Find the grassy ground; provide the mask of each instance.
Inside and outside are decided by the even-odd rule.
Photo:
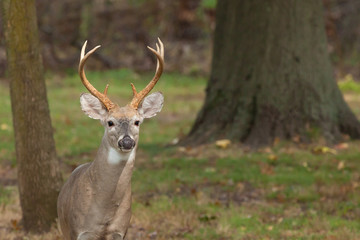
[[[140,144],[133,179],[133,216],[127,239],[309,239],[360,239],[360,157],[359,142],[349,142],[337,145],[330,149],[317,145],[306,146],[293,143],[276,142],[273,147],[250,151],[241,145],[233,144],[228,149],[219,149],[214,145],[210,145],[193,148],[169,147],[169,145],[189,130],[204,97],[205,79],[187,77],[176,75],[165,75],[156,87],[165,94],[165,104],[162,113],[142,125]],[[86,117],[79,108],[79,94],[85,90],[76,75],[69,73],[65,77],[48,75],[48,92],[58,154],[63,162],[64,177],[68,176],[73,168],[84,162],[91,161],[100,142],[103,130],[99,123]],[[16,185],[16,163],[14,155],[13,134],[11,123],[10,103],[7,85],[0,84],[0,136],[0,239],[61,239],[55,227],[51,232],[44,236],[26,235],[21,229],[21,214]],[[139,89],[146,84],[146,79],[150,79],[152,75],[138,75],[128,71],[110,71],[106,72],[89,72],[88,76],[97,88],[102,89],[106,82],[110,81],[109,96],[121,105],[127,103],[131,97],[130,82],[134,82]],[[348,80],[340,84],[347,100],[356,114],[360,116],[360,87]]]

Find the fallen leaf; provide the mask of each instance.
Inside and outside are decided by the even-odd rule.
[[[20,230],[20,228],[17,220],[16,219],[13,219],[9,222],[11,222],[11,225],[14,230]]]
[[[176,149],[180,152],[185,153],[189,153],[190,152],[192,148],[190,147],[179,147]]]
[[[10,129],[9,125],[8,125],[4,123],[2,125],[1,123],[1,127],[0,125],[1,130],[9,130]]]
[[[344,161],[340,161],[338,164],[337,168],[338,170],[342,170],[345,166],[345,165]]]
[[[217,140],[215,143],[216,146],[222,149],[225,149],[229,147],[231,143],[232,142],[228,139],[220,139],[222,140]]]
[[[303,162],[302,165],[304,167],[309,171],[311,171],[311,169],[308,164],[307,162]]]
[[[341,143],[334,146],[334,148],[338,150],[342,150],[347,149],[349,148],[349,144],[347,143]]]
[[[335,154],[337,153],[335,149],[332,149],[328,147],[324,146],[316,146],[318,147],[314,147],[312,150],[312,153],[317,154],[325,154],[329,153],[331,154]]]
[[[268,159],[271,163],[275,163],[277,161],[278,157],[274,154],[270,154],[269,156],[268,154]]]

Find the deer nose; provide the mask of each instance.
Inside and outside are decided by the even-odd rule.
[[[128,135],[125,135],[122,139],[118,141],[118,144],[119,148],[123,149],[128,150],[132,149],[135,145],[135,141]]]

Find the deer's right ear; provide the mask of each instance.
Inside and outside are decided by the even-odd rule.
[[[102,119],[106,116],[107,112],[106,108],[103,105],[97,98],[92,95],[88,93],[83,93],[80,97],[81,109],[82,107],[83,112],[89,116],[90,118],[97,119]]]

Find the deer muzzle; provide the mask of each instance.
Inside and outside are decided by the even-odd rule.
[[[135,146],[135,142],[129,135],[125,135],[123,138],[118,141],[118,145],[121,150],[130,150],[134,148]]]

